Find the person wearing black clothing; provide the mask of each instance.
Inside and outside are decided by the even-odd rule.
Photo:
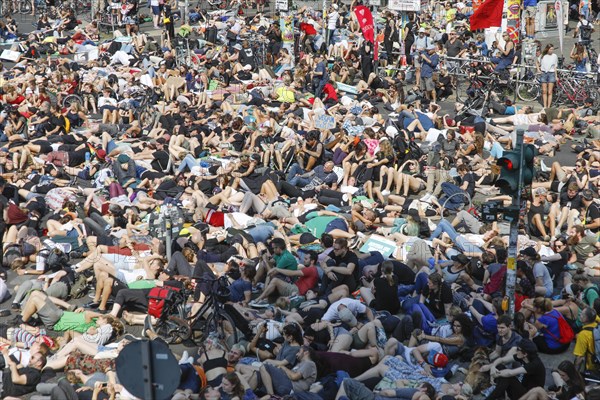
[[[419,22],[414,12],[408,12],[408,22],[404,28],[404,38],[405,44],[404,48],[407,49],[406,54],[406,61],[408,65],[412,65],[412,58],[410,50],[415,40],[415,35],[419,27]]]
[[[363,78],[364,81],[368,81],[370,74],[374,72],[373,57],[373,44],[367,41],[365,41],[359,50],[360,60],[361,69]]]
[[[17,363],[9,356],[7,347],[3,347],[2,353],[9,368],[3,371],[2,378],[2,383],[0,387],[0,398],[15,397],[19,398],[35,391],[36,386],[41,380],[42,375],[41,371],[46,366],[46,357],[41,353],[35,353],[31,355],[31,359],[28,366],[19,368]]]
[[[335,287],[346,285],[351,293],[356,290],[359,279],[359,263],[357,255],[349,249],[348,243],[347,239],[339,238],[334,241],[333,249],[329,256],[321,261],[321,267],[324,272],[322,290],[323,293],[328,294]]]
[[[269,43],[267,47],[267,60],[269,60],[271,65],[273,62],[278,56],[281,50],[282,46],[282,36],[278,21],[270,26],[265,35],[269,39]]]
[[[393,64],[394,58],[393,50],[394,52],[393,44],[398,42],[398,32],[395,19],[391,18],[388,18],[384,32],[384,47],[386,52],[388,64]]]
[[[255,69],[256,65],[256,58],[252,48],[247,40],[242,42],[242,49],[239,53],[239,61],[242,66],[250,65],[252,67],[251,70]]]
[[[585,229],[589,229],[591,232],[596,233],[600,232],[600,203],[594,200],[594,192],[590,189],[586,189],[581,192],[582,203],[582,207],[584,218],[583,225]]]
[[[531,389],[538,387],[544,387],[546,371],[544,364],[539,357],[536,346],[530,339],[522,339],[517,346],[516,354],[503,357],[501,362],[518,362],[522,364],[519,367],[510,369],[509,368],[503,369],[492,368],[490,372],[496,383],[496,387],[486,398],[486,400],[503,399],[507,395],[511,400],[515,400],[520,398]],[[522,380],[517,379],[518,375],[523,375]],[[496,362],[497,366],[500,363]]]

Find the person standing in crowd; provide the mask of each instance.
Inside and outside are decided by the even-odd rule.
[[[538,72],[541,73],[542,91],[542,101],[544,108],[550,107],[552,103],[553,90],[557,77],[556,75],[558,67],[558,57],[554,52],[554,46],[550,44],[543,49],[542,57],[538,67]]]
[[[538,4],[537,0],[525,0],[522,6],[523,14],[525,21],[526,39],[533,41],[535,38],[535,23],[536,17],[538,10]]]

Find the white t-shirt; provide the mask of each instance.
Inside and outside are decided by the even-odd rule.
[[[328,15],[328,19],[327,28],[330,30],[335,30],[336,28],[337,22],[340,16],[338,12],[337,11],[333,11]]]
[[[333,303],[328,309],[322,318],[322,320],[327,321],[332,321],[339,320],[338,309],[339,305],[344,305],[355,315],[366,312],[366,306],[362,303],[360,301],[348,298],[344,298]]]
[[[558,56],[554,53],[552,54],[547,54],[542,57],[540,64],[540,68],[542,72],[555,72],[558,65]]]

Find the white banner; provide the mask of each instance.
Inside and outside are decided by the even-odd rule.
[[[563,6],[561,0],[556,0],[554,7],[555,7],[557,24],[559,36],[559,42],[561,53],[562,55],[563,53],[563,44],[565,31],[565,27],[563,21]]]
[[[404,11],[413,11],[418,12],[421,8],[421,0],[389,0],[388,5],[389,10]]]

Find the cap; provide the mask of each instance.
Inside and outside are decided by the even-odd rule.
[[[389,125],[391,126],[386,127],[385,132],[387,135],[393,138],[394,137],[398,134],[398,130],[396,127]]]
[[[523,255],[533,258],[536,257],[537,253],[537,252],[534,247],[528,247],[520,251],[520,254]]]
[[[117,158],[118,163],[122,164],[127,163],[129,162],[130,158],[128,155],[124,154],[120,154]]]
[[[339,311],[338,310],[338,314],[340,321],[354,328],[357,324],[357,320],[353,313],[346,307]]]
[[[426,30],[423,28],[419,28],[418,33],[426,33]]]
[[[463,254],[458,254],[451,257],[451,260],[459,263],[462,265],[467,265],[470,261],[468,257]]]
[[[332,4],[332,8],[335,10],[338,10],[338,5],[336,4]]]
[[[431,352],[428,357],[428,363],[433,366],[437,368],[445,368],[448,363],[448,357],[443,353],[439,352],[437,353]]]
[[[589,97],[585,99],[584,103],[588,104],[586,103],[592,104],[594,103],[594,99],[590,97]]]
[[[242,68],[245,70],[251,70],[252,68],[253,67],[249,64],[247,64]]]
[[[106,151],[102,149],[100,149],[96,151],[96,157],[101,160],[104,160],[106,157]]]
[[[232,47],[236,50],[242,50],[242,46],[240,44],[236,44]]]
[[[539,187],[535,189],[534,193],[536,196],[541,195],[546,195],[547,193],[547,192],[546,188],[542,187]]]
[[[581,194],[583,199],[589,201],[593,200],[594,196],[594,192],[590,189],[584,189]]]

